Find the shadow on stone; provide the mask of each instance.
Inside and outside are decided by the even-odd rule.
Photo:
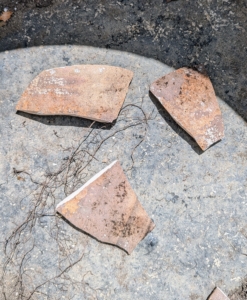
[[[189,143],[192,149],[199,155],[200,155],[203,153],[204,153],[193,138],[175,122],[169,114],[156,98],[151,92],[149,92],[149,96],[152,101],[157,108],[159,113],[163,118],[168,125],[182,138],[188,143]]]
[[[104,123],[96,122],[92,125],[94,121],[82,118],[70,116],[45,116],[30,114],[25,112],[19,111],[15,113],[25,118],[27,118],[31,120],[36,121],[43,124],[51,126],[66,126],[79,127],[88,128],[90,127],[94,129],[98,129],[111,130],[114,126],[116,124],[116,120],[112,123]]]

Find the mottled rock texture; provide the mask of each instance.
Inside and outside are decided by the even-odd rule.
[[[131,187],[125,175],[119,162],[115,161],[92,178],[83,186],[65,199],[57,207],[57,211],[78,228],[86,232],[95,237],[100,241],[116,245],[123,249],[130,254],[141,240],[154,228],[154,224],[139,202],[135,193]]]
[[[131,300],[135,299],[156,300],[205,300],[216,285],[227,294],[239,286],[246,274],[247,252],[247,237],[246,214],[247,200],[246,189],[247,167],[247,129],[245,121],[223,101],[218,98],[225,125],[225,139],[202,153],[198,145],[171,117],[153,95],[148,93],[150,83],[174,70],[155,60],[123,52],[89,47],[71,46],[54,46],[23,49],[0,54],[1,81],[0,88],[0,136],[0,208],[1,212],[0,235],[1,246],[24,223],[16,237],[4,252],[4,247],[0,246],[0,274],[9,256],[10,262],[0,286],[0,298],[4,298],[2,291],[5,286],[6,299],[20,300],[20,292],[29,298],[31,292],[37,287],[35,295],[41,299],[68,299]],[[114,126],[96,123],[81,118],[62,116],[39,116],[15,111],[16,104],[32,79],[45,69],[51,69],[65,64],[69,65],[84,64],[102,64],[118,66],[133,71],[135,75],[131,83],[125,101]],[[76,230],[55,212],[56,205],[81,186],[100,170],[115,160],[119,161],[134,191],[156,226],[137,246],[130,256],[113,246],[108,246]],[[15,285],[21,270],[23,271],[22,281]],[[68,269],[69,265],[81,258],[79,262]],[[183,3],[174,0],[170,5]],[[68,271],[57,277],[64,270]]]
[[[194,138],[203,151],[216,142],[222,139],[224,135],[224,128],[221,113],[213,87],[208,77],[194,70],[186,68],[181,68],[164,76],[157,80],[151,85],[150,90],[156,97],[176,122],[189,134]]]
[[[133,77],[133,72],[122,68],[102,65],[76,65],[72,66],[62,67],[43,71],[33,80],[23,94],[15,109],[33,114],[46,115],[67,115],[81,117],[101,122],[113,122],[117,117],[121,108],[128,90],[128,87]]]

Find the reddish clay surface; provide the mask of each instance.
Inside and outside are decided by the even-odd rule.
[[[209,78],[206,76],[194,70],[186,68],[181,68],[164,76],[156,81],[151,85],[150,90],[173,118],[186,132],[194,138],[201,148],[203,150],[205,150],[213,144],[223,138],[224,134],[224,127],[220,109],[216,97],[213,87]]]
[[[100,65],[73,65],[75,66],[62,67],[43,71],[33,80],[25,91],[17,104],[16,109],[33,114],[44,115],[67,115],[85,118],[101,122],[112,122],[117,118],[126,96],[129,85],[133,77],[133,72],[119,67]]]
[[[78,228],[90,234],[100,241],[116,245],[120,247],[130,254],[140,241],[154,228],[154,224],[138,200],[136,195],[129,183],[121,167],[120,163],[116,161],[106,168],[97,174],[81,188],[61,202],[57,207],[57,211]]]
[[[213,292],[208,299],[209,300],[229,300],[229,298],[224,294],[222,290],[217,287],[216,287]]]

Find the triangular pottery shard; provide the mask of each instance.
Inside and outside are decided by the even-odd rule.
[[[209,297],[208,300],[230,300],[223,292],[220,288],[216,287],[212,293]]]
[[[138,200],[136,195],[129,183],[127,178],[124,173],[119,162],[115,161],[92,178],[80,188],[57,205],[56,210],[75,226],[93,236],[100,241],[116,245],[123,249],[130,254],[140,241],[154,228],[154,224]]]
[[[177,123],[190,135],[194,138],[201,148],[203,150],[205,150],[213,144],[223,138],[224,134],[224,127],[220,109],[216,97],[213,87],[209,78],[206,76],[194,70],[186,68],[181,68],[164,76],[152,83],[150,90]]]
[[[74,65],[46,70],[42,72],[33,80],[25,91],[17,104],[16,109],[22,111],[33,114],[44,115],[66,115],[80,117],[101,122],[105,122],[110,123],[116,119],[122,106],[128,90],[129,85],[133,77],[133,72],[129,70],[118,67],[103,65]]]

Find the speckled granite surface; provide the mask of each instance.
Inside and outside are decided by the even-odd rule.
[[[1,231],[0,240],[3,246],[7,237],[23,223],[22,227],[9,240],[5,255],[1,246],[2,271],[2,300],[6,294],[8,299],[38,299],[138,299],[205,300],[216,284],[227,293],[238,285],[246,272],[246,256],[241,253],[247,253],[246,198],[246,126],[244,120],[219,99],[225,126],[225,139],[202,153],[192,139],[176,125],[148,91],[151,82],[172,70],[160,62],[131,54],[95,48],[74,46],[53,46],[12,51],[0,54],[0,105],[1,113],[0,128],[1,142],[0,147]],[[52,117],[32,116],[24,113],[16,114],[15,105],[30,81],[42,70],[55,67],[85,63],[96,64],[108,64],[128,68],[134,72],[134,77],[118,120],[112,127],[101,127],[85,120],[71,117]],[[155,229],[141,242],[130,256],[118,248],[100,243],[72,227],[62,219],[54,216],[55,205],[93,175],[115,159],[119,160],[142,205],[156,224]],[[12,259],[5,264],[7,256]],[[79,259],[72,268],[68,268]]]

